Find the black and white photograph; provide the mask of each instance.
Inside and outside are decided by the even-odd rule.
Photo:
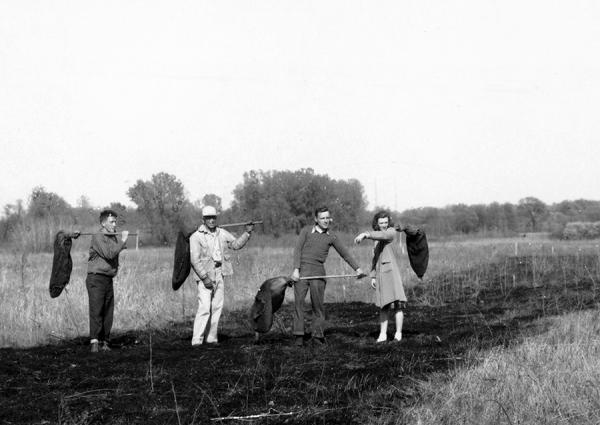
[[[600,424],[600,3],[589,0],[433,0],[429,1],[301,0],[106,0],[0,0],[0,423],[49,425],[142,424],[170,425],[237,424],[343,425],[460,424]]]

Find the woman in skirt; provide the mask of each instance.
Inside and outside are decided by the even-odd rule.
[[[380,331],[377,343],[387,341],[388,320],[390,316],[394,316],[396,327],[394,341],[400,341],[402,337],[403,309],[407,300],[405,294],[400,272],[398,249],[399,245],[399,234],[395,229],[388,211],[380,211],[375,214],[372,224],[373,231],[360,233],[355,239],[355,243],[359,243],[366,238],[374,241],[373,256],[371,271],[371,285],[376,292],[375,301],[380,310]]]

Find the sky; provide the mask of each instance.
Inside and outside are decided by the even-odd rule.
[[[516,202],[531,195],[549,204],[569,199],[600,199],[600,24],[600,3],[595,1],[501,0],[413,1],[301,0],[129,1],[3,0],[0,4],[0,206],[27,199],[33,188],[40,185],[75,205],[83,194],[96,207],[118,202],[130,205],[126,189],[160,171],[174,174],[185,186],[190,201],[215,192],[227,207],[246,170],[312,170],[336,179],[357,179],[363,184],[369,207],[384,206],[398,210],[463,203]]]

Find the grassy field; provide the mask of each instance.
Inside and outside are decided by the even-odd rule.
[[[170,287],[172,251],[164,248],[125,252],[116,285],[115,348],[109,356],[93,357],[87,353],[87,297],[84,285],[86,253],[74,252],[74,271],[68,293],[52,300],[48,294],[51,255],[7,253],[1,256],[0,342],[6,347],[38,346],[32,349],[0,349],[0,390],[6,401],[0,408],[10,423],[232,423],[227,417],[259,415],[251,423],[354,423],[359,424],[448,423],[599,423],[600,413],[598,401],[600,332],[598,303],[600,299],[600,252],[597,242],[579,243],[520,238],[430,243],[430,267],[424,283],[418,281],[403,262],[410,303],[406,315],[403,343],[373,344],[377,334],[377,310],[371,303],[372,292],[367,281],[344,279],[330,282],[326,293],[329,326],[327,348],[309,347],[299,351],[290,344],[291,306],[285,303],[274,328],[259,345],[252,344],[252,333],[245,316],[259,285],[266,278],[290,273],[291,249],[254,242],[234,256],[235,275],[228,285],[219,348],[199,351],[190,348],[191,326],[196,305],[194,283],[187,281],[182,290],[175,292]],[[347,273],[350,269],[332,251],[328,265],[329,273]],[[369,264],[369,246],[352,247],[363,268]]]
[[[484,351],[474,350],[465,354],[465,362],[458,368],[445,375],[422,382],[419,391],[422,402],[401,414],[405,422],[428,424],[432,423],[489,424],[501,423],[516,424],[600,424],[600,311],[595,310],[542,319],[536,321],[536,326],[549,329],[542,334],[525,337],[519,344],[507,348],[500,346]]]
[[[15,346],[23,347],[49,343],[88,334],[87,297],[85,282],[87,252],[74,249],[72,254],[74,265],[70,284],[59,298],[50,299],[48,285],[52,262],[52,254],[27,254],[19,251],[0,254],[0,347]],[[179,291],[172,291],[170,282],[172,270],[173,250],[166,247],[123,251],[120,271],[115,281],[115,330],[160,328],[172,322],[187,320],[196,313],[196,285],[190,278]],[[534,255],[536,259],[531,266],[533,284],[540,283],[547,263],[562,253],[587,253],[600,252],[594,243],[574,243],[542,241],[526,242],[521,239],[485,240],[436,243],[430,243],[430,264],[425,282],[420,285],[428,291],[421,291],[418,302],[436,304],[452,295],[441,291],[454,291],[456,287],[430,284],[436,281],[430,277],[443,274],[477,289],[488,277],[486,264],[500,262],[516,252],[521,255]],[[259,286],[267,278],[291,273],[292,248],[268,248],[263,240],[255,244],[251,241],[247,247],[234,253],[233,259],[235,275],[227,282],[224,314],[237,310],[248,310]],[[358,281],[349,278],[331,280],[326,293],[326,302],[371,301],[373,296],[367,280]],[[328,259],[327,268],[329,274],[344,274],[352,271],[333,251]],[[364,269],[370,265],[370,244],[364,244],[350,248]],[[409,268],[407,259],[403,258],[403,277],[407,287],[414,288],[419,282]],[[514,277],[504,274],[502,285],[509,287],[518,283],[511,281]],[[75,241],[80,249],[87,241]],[[287,301],[294,296],[288,290]]]
[[[60,297],[51,300],[48,290],[48,284],[52,262],[52,254],[24,254],[20,252],[5,253],[0,256],[0,289],[3,295],[0,301],[0,346],[31,346],[87,334],[87,293],[85,287],[87,252],[79,248],[88,241],[76,241],[72,255],[74,265],[70,283]],[[196,313],[196,285],[191,278],[176,292],[171,289],[173,250],[169,248],[148,248],[138,250],[125,250],[121,256],[121,268],[115,280],[115,330],[159,328],[175,321],[187,320]],[[226,283],[225,313],[235,310],[248,310],[261,283],[268,278],[291,273],[292,248],[267,247],[264,240],[250,241],[246,248],[233,253],[234,276]],[[332,281],[326,295],[326,302],[370,301],[372,295],[367,280],[357,282],[352,279]],[[328,273],[340,274],[353,272],[335,252],[331,254],[327,265]],[[369,248],[365,245],[351,248],[365,269],[369,263]],[[289,290],[288,299],[293,296]]]

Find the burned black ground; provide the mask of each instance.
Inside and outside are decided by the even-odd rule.
[[[85,338],[29,349],[0,349],[0,419],[1,423],[126,424],[175,424],[232,423],[219,417],[265,415],[253,423],[326,424],[365,423],[367,418],[401,411],[402,407],[419,401],[419,381],[459,366],[473,350],[518,343],[523,336],[544,331],[536,318],[595,307],[599,299],[594,274],[584,272],[597,266],[598,257],[565,257],[552,265],[542,267],[535,258],[516,258],[478,270],[467,270],[437,277],[410,293],[413,303],[407,308],[402,342],[376,343],[378,309],[369,303],[327,304],[329,328],[325,347],[309,343],[303,348],[294,347],[287,326],[291,325],[291,306],[285,305],[278,315],[276,326],[255,345],[245,312],[231,312],[224,317],[218,346],[190,347],[191,323],[174,323],[166,329],[130,332],[114,336],[112,352],[91,354]],[[432,290],[438,294],[437,302],[432,302]]]

